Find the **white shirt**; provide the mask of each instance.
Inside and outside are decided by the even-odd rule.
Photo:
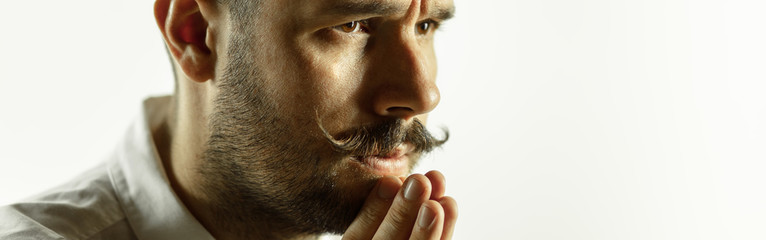
[[[149,240],[158,239],[181,239],[185,240],[214,239],[211,235],[188,210],[173,191],[171,187],[152,138],[152,132],[161,122],[161,117],[171,101],[170,97],[148,98],[144,103],[138,118],[129,129],[126,135],[106,161],[69,182],[32,198],[10,205],[0,207],[0,239],[107,239],[112,240],[135,239]],[[340,236],[324,234],[320,240],[340,239]]]
[[[144,103],[144,108],[139,117],[130,128],[123,140],[103,163],[67,183],[29,199],[11,205],[0,207],[0,239],[185,239],[213,239],[212,235],[192,216],[172,190],[155,147],[151,133],[151,124],[159,122],[149,119],[169,103],[169,97],[148,99]]]

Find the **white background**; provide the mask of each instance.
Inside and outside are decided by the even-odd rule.
[[[438,33],[439,79],[442,92],[442,104],[432,113],[431,126],[449,126],[453,138],[442,150],[426,158],[418,170],[441,169],[448,178],[448,193],[458,199],[461,214],[455,239],[766,239],[766,36],[766,2],[759,0],[518,0],[505,1],[457,0],[458,15]],[[0,204],[7,204],[56,185],[97,163],[115,143],[138,110],[143,97],[172,92],[172,76],[160,37],[153,23],[151,0],[73,0],[4,1],[0,14]]]

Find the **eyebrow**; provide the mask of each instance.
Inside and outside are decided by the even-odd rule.
[[[379,16],[392,15],[402,12],[405,12],[409,6],[402,4],[399,5],[395,4],[387,4],[376,1],[343,1],[327,6],[324,12],[330,15],[350,15],[354,16],[379,15]],[[438,6],[433,6],[434,10],[428,12],[432,12],[433,17],[442,20],[447,20],[453,17],[455,9],[454,4],[448,7]]]
[[[448,20],[454,17],[455,10],[455,6],[453,5],[448,6],[450,7],[445,7],[440,5],[435,7],[435,12],[433,15],[434,17],[443,21]]]
[[[326,9],[329,14],[336,15],[391,15],[406,10],[405,6],[401,6],[390,4],[384,4],[380,2],[376,1],[344,1],[336,4],[331,5]]]

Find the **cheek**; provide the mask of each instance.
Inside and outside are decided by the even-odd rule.
[[[359,86],[364,70],[364,41],[354,38],[340,38],[330,31],[321,31],[309,36],[301,42],[302,48],[302,61],[310,70],[306,77],[306,79],[315,84],[315,93],[332,102],[338,103],[347,102]]]
[[[324,73],[320,75],[325,77],[317,80],[321,82],[323,89],[321,91],[326,99],[332,100],[328,103],[336,106],[334,107],[339,107],[339,105],[347,105],[355,100],[354,96],[361,83],[363,68],[361,64],[350,59],[345,59],[341,57],[330,58],[321,65],[319,70]]]
[[[308,49],[302,55],[301,63],[305,66],[309,66],[305,70],[302,81],[302,88],[307,89],[303,93],[306,102],[312,103],[314,109],[316,109],[324,119],[333,119],[334,122],[345,122],[356,117],[360,107],[358,94],[364,70],[364,64],[360,58],[353,57],[353,52],[345,50],[330,50]]]

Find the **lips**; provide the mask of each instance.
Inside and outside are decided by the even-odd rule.
[[[410,171],[409,154],[412,148],[409,144],[402,144],[389,154],[385,155],[357,156],[351,157],[356,161],[360,162],[363,167],[377,175],[386,176],[404,176]]]

